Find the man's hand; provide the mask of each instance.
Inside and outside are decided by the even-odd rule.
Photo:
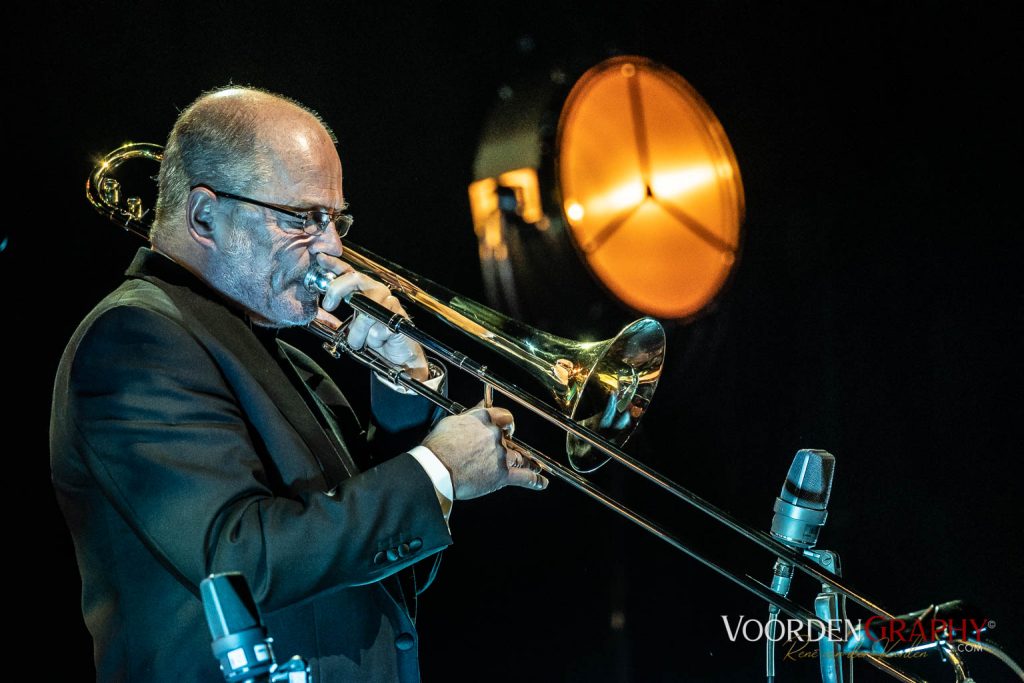
[[[459,415],[450,416],[440,421],[423,442],[451,472],[456,501],[475,498],[495,491],[507,485],[540,490],[547,487],[548,481],[545,477],[525,466],[528,460],[523,454],[505,446],[502,437],[513,424],[512,413],[502,408],[478,406]]]
[[[405,368],[413,379],[424,381],[429,377],[428,363],[421,346],[403,335],[394,333],[382,324],[361,313],[356,313],[347,331],[347,343],[354,349],[360,349],[365,345],[391,363]],[[316,256],[318,265],[336,274],[336,278],[330,284],[320,303],[322,309],[333,312],[348,295],[357,292],[364,295],[393,312],[408,317],[398,299],[392,295],[387,286],[355,270],[348,264],[334,257],[321,253]]]

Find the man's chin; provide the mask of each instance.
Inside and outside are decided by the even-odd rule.
[[[285,310],[274,311],[273,317],[256,322],[267,327],[284,328],[289,327],[304,326],[315,320],[318,309],[318,300],[309,301],[299,300]]]
[[[305,326],[315,319],[319,307],[317,299],[311,301],[303,300],[299,300],[299,310],[295,319],[284,324],[283,326]]]

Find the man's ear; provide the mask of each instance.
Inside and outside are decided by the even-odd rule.
[[[188,234],[197,245],[205,249],[216,248],[215,234],[218,228],[219,215],[218,206],[218,198],[211,190],[205,187],[196,187],[190,191],[187,203],[186,217]]]

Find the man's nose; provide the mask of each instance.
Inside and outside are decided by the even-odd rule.
[[[331,256],[340,257],[343,249],[341,239],[333,221],[328,226],[328,227],[318,233],[317,237],[313,242],[311,246],[318,252],[327,254]]]

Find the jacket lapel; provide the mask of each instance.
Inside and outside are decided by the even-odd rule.
[[[190,316],[219,344],[237,359],[240,365],[247,369],[278,408],[282,416],[300,436],[317,460],[330,486],[359,473],[340,436],[329,437],[281,367],[252,331],[243,313],[229,307],[224,299],[188,271],[161,254],[142,247],[126,273],[130,277],[140,277],[160,286],[178,305],[184,315]],[[287,355],[281,352],[291,368],[295,367]]]
[[[325,378],[305,368],[297,362],[292,353],[301,353],[288,343],[278,339],[278,352],[299,379],[313,404],[328,426],[327,434],[335,446],[335,450],[350,476],[354,476],[361,471],[352,458],[352,454],[344,438],[345,433],[362,436],[362,429],[347,403],[333,411],[319,391],[323,385]]]

